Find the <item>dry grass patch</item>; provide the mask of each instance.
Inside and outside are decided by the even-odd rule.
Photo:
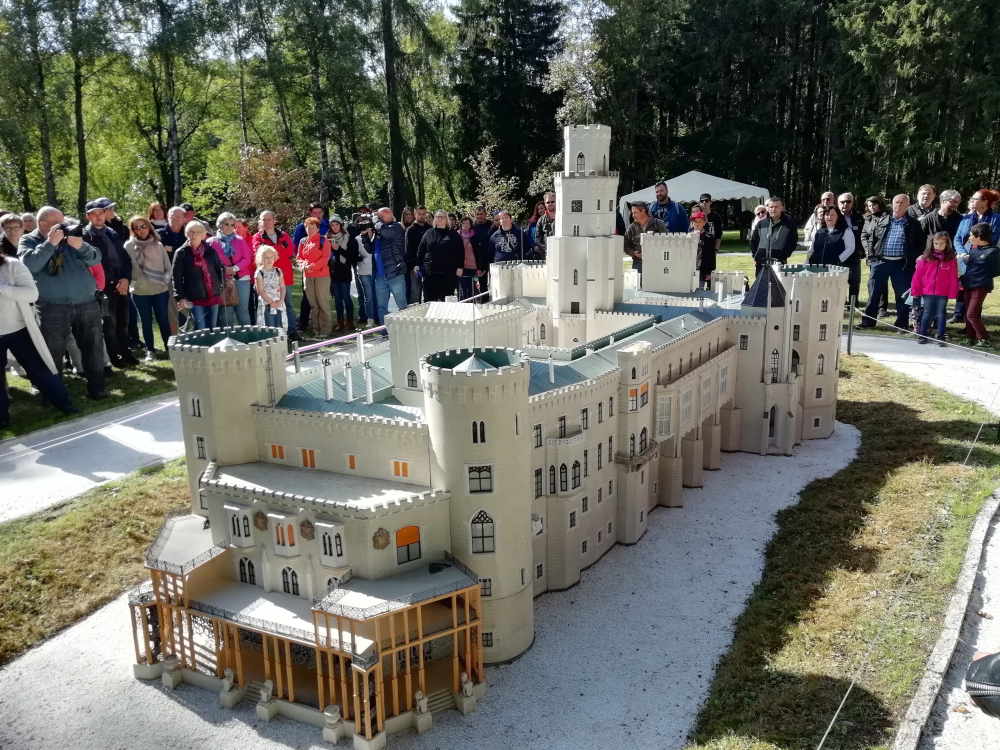
[[[183,460],[165,466],[143,470],[89,492],[82,497],[43,512],[0,525],[0,664],[86,615],[145,578],[144,555],[160,527],[167,511],[189,505],[189,488]]]
[[[709,697],[698,718],[694,747],[716,750],[743,748],[815,749],[895,594],[912,568],[912,576],[827,743],[828,750],[883,747],[890,739],[923,672],[929,652],[936,640],[979,507],[1000,480],[1000,448],[989,439],[977,443],[968,467],[961,466],[985,412],[980,407],[898,374],[866,359],[843,357],[837,419],[857,426],[863,435],[858,458],[832,478],[814,481],[803,491],[800,503],[778,514],[779,530],[767,548],[764,574],[736,625],[732,646],[719,665]]]

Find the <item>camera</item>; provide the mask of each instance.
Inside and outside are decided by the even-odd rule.
[[[65,221],[56,225],[56,227],[64,233],[65,237],[82,237],[84,226],[82,223],[72,223]]]

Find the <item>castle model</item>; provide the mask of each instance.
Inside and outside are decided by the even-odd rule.
[[[333,743],[352,734],[355,748],[383,747],[389,732],[430,729],[436,711],[472,711],[485,692],[486,665],[514,660],[533,645],[535,597],[570,587],[614,545],[639,543],[656,506],[681,507],[683,487],[701,487],[704,472],[719,469],[725,451],[788,455],[801,440],[829,437],[834,429],[842,310],[846,288],[845,270],[815,266],[767,267],[737,304],[743,275],[721,272],[713,277],[716,293],[697,290],[695,234],[643,235],[644,274],[641,281],[624,273],[622,239],[614,234],[617,173],[607,171],[610,130],[595,124],[565,128],[566,168],[555,176],[558,212],[545,263],[500,263],[491,267],[491,302],[427,302],[386,317],[388,338],[325,359],[312,369],[286,369],[286,335],[276,328],[246,327],[193,332],[172,337],[169,347],[180,400],[191,497],[191,509],[168,517],[146,558],[151,580],[130,594],[137,676],[175,686],[183,680],[216,692],[225,707],[249,700],[264,720],[282,716],[314,725]]]

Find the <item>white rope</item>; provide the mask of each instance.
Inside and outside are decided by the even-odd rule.
[[[935,339],[929,335],[922,337],[940,343],[944,343],[946,348],[952,348],[964,350],[968,352],[986,357],[996,357],[1000,358],[1000,354],[993,353],[982,348],[964,346],[948,341],[943,341]],[[915,333],[911,330],[902,328],[893,324],[881,323],[885,327],[908,334],[912,336],[922,336],[921,334]],[[855,306],[855,311],[864,318],[878,322],[878,319],[869,315],[861,308]],[[855,327],[855,333],[859,330],[871,330],[872,327],[868,326],[863,328]]]

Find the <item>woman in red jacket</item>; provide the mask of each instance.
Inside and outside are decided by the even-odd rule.
[[[310,305],[310,327],[314,333],[320,337],[328,336],[332,331],[333,327],[330,298],[330,280],[329,275],[330,243],[320,232],[320,221],[314,217],[308,217],[304,223],[306,235],[300,242],[297,253],[297,263],[305,278],[305,292]]]
[[[285,307],[288,324],[288,340],[298,340],[299,336],[296,327],[296,315],[291,292],[295,285],[294,270],[294,263],[296,255],[290,236],[276,227],[276,219],[273,212],[266,210],[260,214],[259,221],[260,230],[252,236],[251,244],[254,256],[261,245],[273,247],[278,254],[278,258],[274,265],[282,272],[286,290],[285,299]]]

